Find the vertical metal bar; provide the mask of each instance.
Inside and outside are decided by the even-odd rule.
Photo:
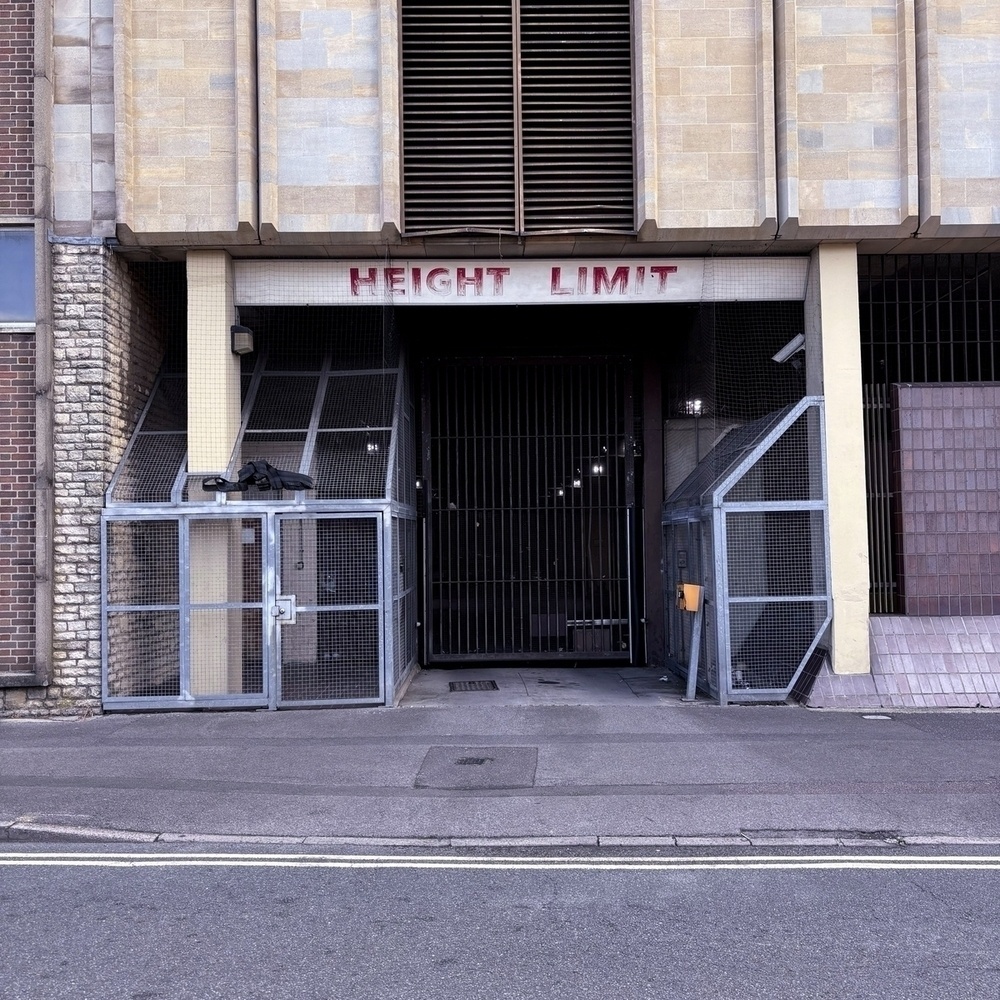
[[[554,409],[552,399],[552,383],[557,374],[553,366],[546,366],[540,370],[540,385],[536,400],[536,425],[539,435],[544,438],[535,449],[537,461],[534,485],[537,495],[537,513],[539,528],[538,558],[540,598],[538,602],[538,610],[546,625],[546,633],[557,651],[563,651],[565,643],[565,627],[556,637],[555,630],[560,610],[559,603],[555,598],[556,588],[554,582],[556,553],[552,536],[552,453],[556,446]]]
[[[377,617],[380,622],[381,634],[378,646],[380,659],[379,670],[379,697],[385,705],[393,705],[395,690],[394,667],[395,637],[393,624],[394,606],[392,589],[393,572],[392,520],[390,508],[386,507],[375,519],[382,530],[377,533],[379,544],[380,586],[378,590],[381,614]]]
[[[532,539],[529,546],[530,562],[529,629],[528,633],[529,647],[534,652],[533,639],[541,651],[551,651],[552,628],[548,613],[548,588],[544,568],[548,560],[545,544],[543,521],[544,509],[539,490],[541,479],[540,471],[544,464],[544,451],[550,444],[541,404],[541,398],[548,369],[547,365],[536,365],[527,369],[532,382],[526,402],[529,412],[527,426],[532,439],[527,448],[531,468],[525,482],[530,492],[531,523],[529,533]],[[538,616],[539,627],[534,630],[539,634],[533,637],[530,625],[530,617],[532,613]]]
[[[875,560],[878,577],[876,585],[877,611],[883,613],[894,610],[892,606],[893,591],[891,550],[892,540],[889,518],[890,490],[888,423],[889,412],[885,386],[878,384],[870,388],[874,397],[872,410],[874,445],[874,478],[877,495],[873,520],[877,534],[873,548],[876,556]]]
[[[395,387],[392,411],[388,458],[386,470],[385,495],[391,501],[401,503],[405,501],[405,496],[397,496],[396,483],[397,467],[401,467],[404,472],[408,471],[405,462],[401,462],[399,452],[408,446],[402,439],[405,422],[403,411],[404,367],[403,350],[399,352],[400,362],[396,370]],[[384,376],[381,383],[384,385]]]
[[[280,571],[281,517],[272,512],[265,515],[261,523],[262,539],[262,579],[261,583],[262,609],[263,644],[265,663],[265,692],[269,710],[276,710],[282,701],[280,631],[271,612],[280,591]]]
[[[317,387],[298,470],[301,474],[308,475],[317,441],[320,419],[327,392],[331,383],[330,374],[332,348],[327,344],[318,379]],[[389,465],[392,465],[392,451],[390,446]]]
[[[824,587],[828,616],[832,616],[833,610],[831,556],[829,513],[829,484],[826,441],[825,412],[825,404],[820,400],[816,405],[819,422],[819,458],[821,470],[822,494],[824,502],[822,514],[823,522],[824,556],[825,574]]]
[[[713,510],[714,530],[714,554],[716,586],[718,601],[716,610],[717,632],[718,688],[720,705],[724,706],[728,704],[731,691],[732,657],[732,648],[729,617],[729,599],[726,518],[724,508],[716,506]]]
[[[102,516],[100,526],[101,592],[100,599],[101,629],[101,692],[102,702],[106,702],[110,695],[109,688],[109,675],[108,601],[111,582],[109,576],[108,537],[108,518]]]
[[[190,639],[191,625],[190,576],[190,537],[189,530],[190,518],[180,514],[178,521],[179,582],[179,689],[181,699],[187,701],[193,700],[191,689]]]
[[[688,666],[685,696],[681,699],[686,702],[692,702],[696,700],[697,678],[700,655],[701,635],[703,626],[704,606],[704,600],[702,600],[693,616],[692,629],[692,636]]]
[[[502,544],[498,545],[498,536],[502,543],[503,532],[501,518],[504,514],[495,500],[493,492],[497,478],[497,454],[498,420],[497,397],[493,380],[483,384],[481,417],[484,437],[483,476],[481,487],[481,499],[484,521],[489,531],[489,558],[486,564],[488,569],[482,595],[487,607],[487,627],[485,633],[485,648],[492,651],[500,650],[502,641],[501,607],[502,581],[506,566]],[[489,434],[484,433],[488,426]]]

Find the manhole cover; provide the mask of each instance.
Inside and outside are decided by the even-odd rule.
[[[498,690],[498,684],[493,680],[473,680],[469,681],[455,681],[449,682],[449,692],[474,691],[493,691]]]

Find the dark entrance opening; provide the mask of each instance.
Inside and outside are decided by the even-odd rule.
[[[635,478],[634,404],[631,363],[623,357],[522,357],[427,358],[421,369],[426,550],[425,585],[426,662],[489,660],[626,658],[632,657]]]

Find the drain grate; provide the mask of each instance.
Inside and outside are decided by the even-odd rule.
[[[460,757],[455,762],[456,765],[471,765],[480,766],[492,761],[495,758],[489,757]]]
[[[493,680],[472,680],[470,681],[455,681],[449,682],[449,692],[474,691],[493,691],[498,690],[498,684]]]

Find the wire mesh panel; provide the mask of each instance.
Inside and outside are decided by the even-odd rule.
[[[106,526],[105,569],[107,614],[105,632],[108,655],[105,665],[105,690],[111,698],[176,697],[180,694],[180,614],[179,523],[175,520],[125,521],[109,521]]]
[[[171,493],[186,453],[186,433],[141,433],[136,436],[121,466],[112,490],[112,498],[115,502],[130,503],[170,503]]]
[[[536,359],[487,361],[447,359],[425,365],[428,559],[426,592],[429,660],[630,657],[629,515],[634,461],[632,406],[627,364],[617,359]]]
[[[319,384],[319,375],[309,376],[276,375],[267,372],[260,379],[247,423],[248,430],[304,430],[309,427]]]
[[[388,491],[387,476],[391,438],[391,431],[371,431],[353,432],[330,431],[317,434],[313,459],[310,472],[316,482],[315,499],[341,499],[386,498]]]
[[[108,698],[176,699],[181,694],[180,611],[176,610],[148,610],[108,611],[106,623],[106,639],[105,687]]]
[[[254,608],[192,608],[188,620],[191,648],[190,677],[190,691],[192,698],[233,698],[264,693],[263,645],[262,640],[263,624],[262,609]]]
[[[208,707],[384,701],[386,668],[401,679],[416,662],[416,491],[412,410],[390,309],[260,308],[241,317],[255,329],[256,352],[242,358],[243,419],[225,478],[232,479],[243,464],[261,459],[278,468],[314,476],[315,490],[232,490],[224,500],[183,468],[186,447],[185,376],[168,365],[113,481],[104,515],[105,691],[109,708],[167,707],[181,703]],[[400,579],[386,596],[381,533],[390,508],[401,524],[399,545]],[[299,598],[296,624],[274,625],[288,595]],[[392,662],[385,665],[389,639],[395,639]],[[281,510],[297,511],[285,521]]]
[[[106,583],[109,606],[164,605],[174,607],[179,606],[179,522],[174,520],[125,521],[115,520],[107,523]]]
[[[824,497],[824,477],[821,451],[819,445],[819,411],[810,407],[790,425],[726,494],[727,503],[748,501],[752,502],[818,500]]]
[[[150,400],[110,487],[108,500],[115,503],[144,503],[169,502],[187,451],[186,428],[187,384],[185,375],[163,374],[157,380]]]
[[[733,689],[783,690],[791,685],[797,671],[812,648],[827,613],[827,569],[825,555],[825,512],[819,509],[727,513],[726,517],[726,556],[728,580],[728,608]]]
[[[730,697],[734,700],[764,698],[770,693],[782,697],[791,686],[828,620],[828,605],[826,599],[807,601],[780,601],[730,602],[728,608],[731,666]]]
[[[383,699],[381,614],[382,572],[379,517],[317,516],[278,519],[279,541],[279,595],[293,601],[294,610],[279,628],[279,702],[286,703],[378,702]]]
[[[328,380],[325,397],[323,401],[319,423],[321,429],[385,428],[391,426],[396,394],[397,373],[392,371],[374,373],[356,374],[338,374]]]
[[[188,627],[188,664],[190,695],[194,698],[260,696],[264,694],[263,631],[263,521],[259,518],[216,518],[189,519],[187,563],[189,578]]]

